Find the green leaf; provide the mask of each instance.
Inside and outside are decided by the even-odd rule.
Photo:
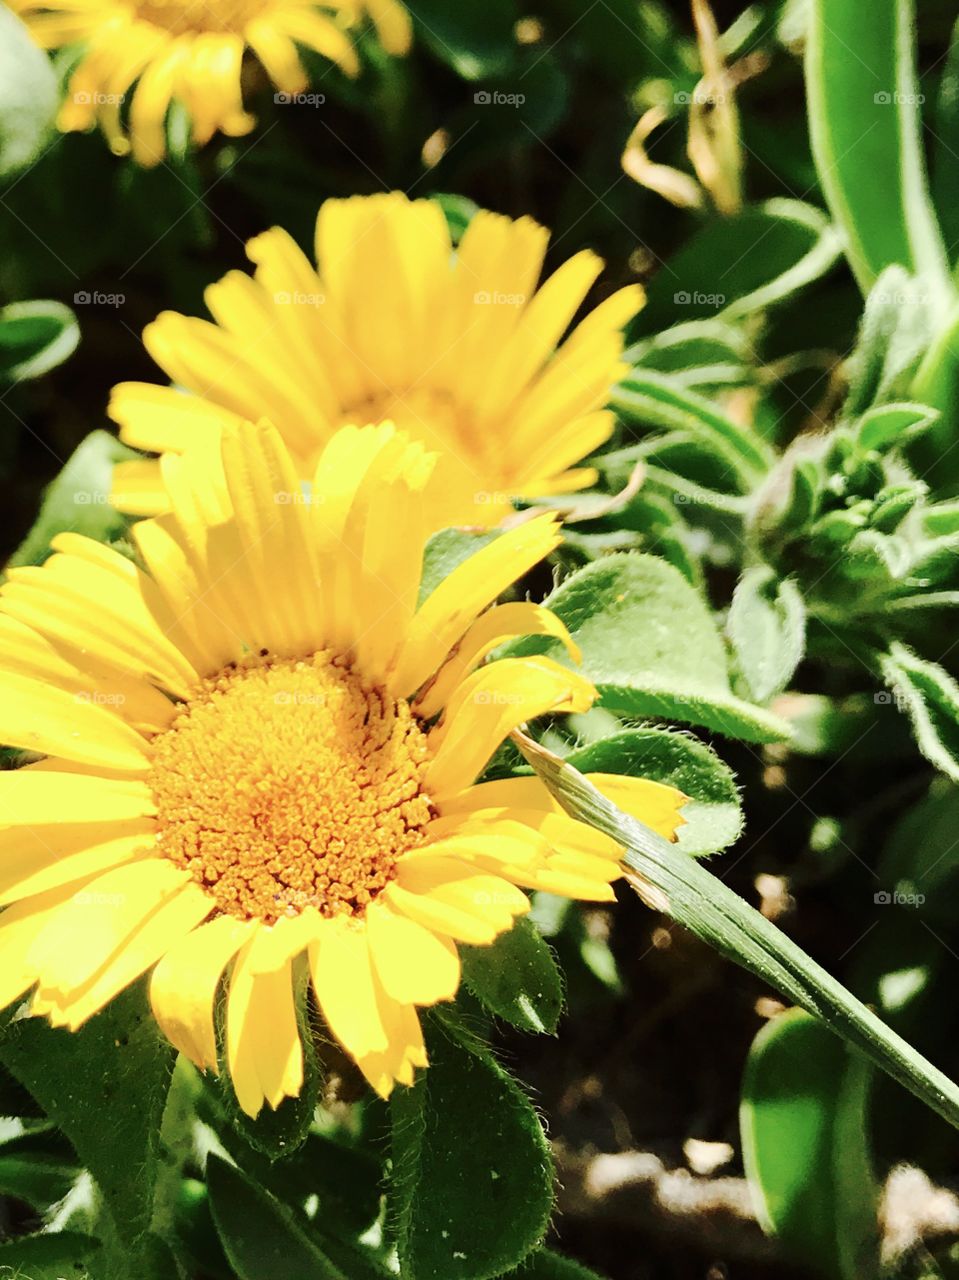
[[[936,329],[929,304],[930,294],[926,283],[894,265],[886,268],[868,294],[856,346],[850,361],[850,388],[844,408],[846,418],[857,417],[875,404],[904,399],[916,400],[934,408],[937,404],[920,393],[917,381],[923,358],[929,361],[936,346]]]
[[[158,1168],[159,1130],[172,1070],[174,1052],[161,1036],[147,1006],[141,983],[122,993],[77,1032],[51,1028],[45,1020],[25,1017],[8,1022],[0,1038],[0,1061],[29,1090],[70,1141],[82,1165],[88,1169],[98,1185],[121,1250],[130,1265],[153,1247],[148,1240]],[[127,1280],[123,1271],[110,1272],[111,1280]],[[145,1265],[139,1275],[154,1275]]]
[[[788,579],[779,579],[769,566],[759,565],[745,572],[736,587],[727,619],[726,627],[737,663],[751,696],[763,704],[787,686],[803,656],[805,644],[805,608],[802,597],[795,583]]]
[[[872,408],[862,417],[857,425],[860,449],[881,451],[893,447],[900,447],[923,432],[940,417],[937,411],[921,404],[896,402]]]
[[[878,1274],[878,1229],[879,1189],[874,1178],[867,1146],[867,1098],[872,1070],[862,1058],[853,1055],[825,1026],[798,1008],[771,1020],[756,1037],[747,1060],[741,1095],[740,1124],[744,1165],[763,1228],[781,1240],[790,1256],[834,1280],[862,1280]]]
[[[754,741],[776,741],[790,736],[789,726],[777,716],[736,697],[731,690],[723,643],[706,604],[677,569],[652,555],[619,553],[597,561],[572,575],[552,593],[545,603],[561,617],[583,651],[582,672],[597,684],[603,705],[628,715],[651,716],[701,725],[731,737]],[[535,639],[521,641],[510,648],[517,653],[544,653],[571,666],[560,643]]]
[[[959,241],[959,159],[950,140],[959,135],[959,19],[952,30],[949,49],[942,75],[936,106],[934,123],[931,129],[932,179],[933,196],[945,243],[954,247]]]
[[[921,658],[900,642],[892,642],[887,653],[879,655],[880,668],[895,700],[908,714],[918,746],[925,757],[954,781],[959,781],[959,684],[939,665]]]
[[[454,6],[442,0],[407,0],[407,6],[413,17],[419,35],[437,56],[454,68],[462,78],[472,81],[501,72],[507,67],[516,50],[514,27],[519,16],[514,0],[462,0]]]
[[[563,984],[561,975],[549,946],[527,919],[520,919],[490,946],[464,946],[460,948],[463,965],[463,978],[468,988],[489,1011],[524,1031],[553,1034],[556,1030],[563,1005]]]
[[[500,1280],[602,1280],[601,1276],[578,1263],[565,1258],[551,1250],[542,1249],[537,1251],[520,1267],[505,1274]]]
[[[430,198],[442,208],[454,244],[458,244],[470,222],[478,211],[479,207],[476,202],[464,196],[450,193],[437,193]]]
[[[0,1143],[0,1193],[18,1198],[44,1211],[68,1193],[80,1171],[72,1151],[54,1132],[33,1129]]]
[[[711,219],[685,243],[682,249],[655,275],[648,288],[647,304],[635,325],[636,333],[649,334],[678,322],[706,318],[739,319],[782,302],[821,277],[833,266],[840,253],[840,243],[822,212],[805,203],[777,197],[727,217]]]
[[[0,1275],[10,1276],[12,1280],[64,1280],[68,1276],[74,1276],[79,1280],[87,1280],[87,1261],[95,1255],[99,1246],[95,1238],[71,1231],[53,1233],[41,1233],[17,1238],[0,1244]]]
[[[213,1218],[226,1255],[240,1280],[262,1280],[269,1276],[287,1276],[303,1280],[363,1280],[362,1272],[347,1275],[337,1267],[288,1208],[238,1169],[212,1154],[207,1161],[207,1182]]]
[[[746,385],[753,381],[752,365],[756,354],[743,328],[718,319],[705,319],[676,325],[634,345],[624,353],[624,359],[637,369],[669,375],[675,385],[694,390]]]
[[[46,490],[38,517],[26,538],[11,559],[10,566],[41,564],[50,553],[50,543],[57,534],[66,531],[74,531],[102,542],[110,542],[121,537],[127,528],[127,521],[109,502],[114,463],[137,456],[105,431],[97,430],[88,435],[67,461],[63,469]]]
[[[0,380],[14,382],[41,376],[65,361],[77,347],[80,337],[79,325],[73,312],[60,302],[44,300],[33,300],[11,304],[0,309]],[[0,19],[5,11],[0,10]]]
[[[955,1127],[959,1128],[959,1087],[921,1055],[766,918],[742,900],[722,879],[710,873],[702,862],[689,857],[611,803],[577,771],[524,736],[519,740],[524,754],[567,812],[612,837],[624,848],[624,860],[633,872],[630,881],[645,900],[677,921],[709,945],[812,1014]]]
[[[20,19],[7,6],[0,6],[0,177],[5,177],[23,168],[37,155],[53,125],[58,105],[57,79],[49,58],[37,45]]]
[[[813,155],[830,211],[843,233],[847,257],[861,289],[866,293],[884,268],[894,263],[929,277],[934,307],[944,305],[951,292],[944,249],[928,191],[923,155],[919,89],[914,68],[914,16],[912,0],[875,0],[866,23],[858,0],[812,0],[806,47],[806,84]],[[876,190],[884,193],[881,200],[874,199]]]
[[[518,1084],[502,1069],[486,1048],[448,1016],[433,1016],[428,1041],[431,1064],[411,1089],[397,1089],[391,1101],[393,1124],[393,1174],[388,1203],[397,1237],[402,1280],[490,1280],[522,1262],[543,1238],[553,1205],[553,1173],[547,1142],[534,1108]]]
[[[610,403],[623,419],[640,425],[684,432],[702,446],[728,473],[735,486],[734,492],[747,493],[766,472],[773,461],[773,455],[762,439],[748,428],[738,425],[724,415],[706,398],[682,388],[674,378],[643,369],[632,372],[614,390]]]
[[[739,793],[732,773],[710,748],[691,736],[659,729],[627,729],[572,752],[565,759],[581,773],[606,772],[641,777],[675,787],[691,798],[682,811],[687,824],[679,830],[678,848],[693,856],[711,854],[733,843],[741,833],[743,822]]]

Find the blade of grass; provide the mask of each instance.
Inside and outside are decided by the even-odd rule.
[[[959,1129],[959,1088],[777,928],[743,900],[699,860],[691,858],[612,804],[578,771],[519,732],[513,736],[523,754],[566,812],[614,838],[624,849],[624,861],[633,873],[627,877],[648,904],[667,914],[724,955],[815,1016],[950,1123]]]

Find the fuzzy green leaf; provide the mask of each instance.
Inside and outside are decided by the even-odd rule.
[[[141,983],[121,994],[77,1032],[51,1028],[44,1019],[26,1018],[8,1022],[0,1038],[0,1061],[27,1088],[70,1141],[80,1160],[96,1181],[121,1251],[131,1260],[152,1255],[152,1243],[148,1238],[159,1166],[159,1130],[173,1066],[174,1052],[162,1037],[148,1009]],[[153,1276],[144,1265],[141,1274]]]
[[[799,590],[790,579],[780,580],[768,566],[757,566],[744,573],[735,590],[727,621],[727,630],[739,668],[751,695],[757,702],[764,703],[785,688],[802,659],[805,643],[805,607]]]
[[[713,853],[733,843],[741,833],[743,820],[738,790],[732,772],[709,747],[692,737],[665,730],[644,728],[624,730],[570,753],[565,760],[581,772],[617,773],[644,778],[675,787],[691,798],[682,810],[686,823],[679,831],[678,848],[696,857]]]
[[[461,946],[464,981],[469,989],[489,1011],[524,1031],[553,1034],[556,1030],[563,1005],[563,986],[562,977],[550,948],[528,920],[520,919],[490,946]]]
[[[207,1162],[207,1183],[213,1218],[226,1255],[240,1280],[262,1280],[269,1276],[287,1276],[305,1280],[366,1280],[359,1259],[356,1271],[344,1272],[335,1264],[289,1208],[235,1167],[215,1155]]]
[[[88,1274],[87,1265],[97,1252],[99,1243],[92,1237],[71,1231],[30,1235],[0,1243],[0,1275],[9,1276],[13,1280],[64,1280],[67,1275],[85,1279]]]
[[[652,716],[704,726],[731,737],[763,742],[789,738],[790,728],[772,713],[736,697],[731,690],[723,643],[706,603],[675,568],[656,557],[639,553],[607,556],[572,575],[545,601],[562,619],[583,651],[582,672],[597,684],[603,705],[627,715]],[[524,640],[513,647],[515,653],[544,653],[570,666],[560,643],[535,639]]]
[[[542,1249],[533,1254],[521,1267],[504,1275],[501,1280],[603,1280],[599,1275],[578,1263],[565,1258],[551,1250]]]
[[[866,1146],[866,1107],[871,1069],[862,1058],[853,1055],[823,1025],[798,1008],[770,1021],[753,1041],[745,1071],[740,1110],[743,1157],[755,1205],[765,1229],[783,1242],[791,1258],[805,1262],[815,1271],[834,1280],[865,1280],[878,1274],[878,1191]]]
[[[0,309],[0,380],[14,383],[41,376],[65,361],[77,347],[81,335],[75,314],[60,301],[32,300],[11,304]]]
[[[522,1262],[542,1240],[553,1204],[553,1172],[546,1138],[531,1102],[485,1047],[448,1016],[434,1015],[428,1041],[431,1064],[412,1088],[396,1090],[392,1100],[394,1166],[389,1205],[398,1243],[402,1280],[490,1280]]]
[[[107,432],[98,430],[91,433],[72,454],[63,469],[46,490],[39,514],[29,533],[10,561],[12,566],[41,564],[50,553],[50,542],[57,534],[66,531],[74,531],[102,542],[110,542],[123,536],[128,522],[109,502],[114,462],[137,456]]]
[[[954,781],[959,781],[959,684],[939,665],[921,658],[900,642],[893,642],[887,653],[879,656],[880,667],[896,701],[908,714],[918,746],[926,758]]]

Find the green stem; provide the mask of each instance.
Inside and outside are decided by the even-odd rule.
[[[516,735],[519,747],[556,798],[570,814],[610,836],[625,848],[624,861],[636,874],[641,895],[728,958],[743,967],[818,1018],[955,1127],[959,1128],[959,1087],[921,1055],[784,934],[700,863],[616,808],[583,775],[524,736]]]

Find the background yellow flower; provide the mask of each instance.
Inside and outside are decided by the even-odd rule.
[[[143,333],[148,351],[175,384],[193,394],[139,382],[116,386],[109,409],[126,442],[144,450],[177,452],[214,443],[224,422],[267,419],[279,429],[303,475],[310,475],[318,453],[338,426],[392,420],[445,458],[450,493],[458,494],[460,520],[483,525],[500,521],[512,498],[570,491],[590,483],[596,473],[575,465],[611,435],[614,416],[603,407],[623,371],[621,328],[642,304],[639,286],[623,288],[598,306],[560,343],[604,265],[594,253],[584,250],[566,262],[537,289],[549,233],[530,218],[515,220],[483,210],[474,216],[455,254],[443,212],[437,203],[393,194],[326,201],[316,223],[316,270],[287,233],[277,227],[253,239],[247,249],[256,269],[253,278],[235,270],[205,291],[214,322],[165,311]],[[117,502],[130,512],[151,515],[166,501],[155,464],[130,463],[117,470]]]
[[[12,0],[12,8],[25,20],[37,41],[47,49],[82,41],[85,52],[69,80],[58,123],[63,130],[84,130],[99,122],[115,152],[131,151],[137,162],[147,167],[159,163],[166,153],[165,118],[172,100],[182,103],[189,112],[193,141],[202,146],[218,131],[233,137],[248,133],[256,122],[243,106],[241,72],[247,50],[257,58],[282,97],[304,93],[309,83],[297,46],[315,50],[355,77],[360,64],[347,28],[367,10],[387,51],[399,54],[408,50],[411,33],[409,15],[400,0],[329,0],[321,5],[307,0],[109,0]]]

